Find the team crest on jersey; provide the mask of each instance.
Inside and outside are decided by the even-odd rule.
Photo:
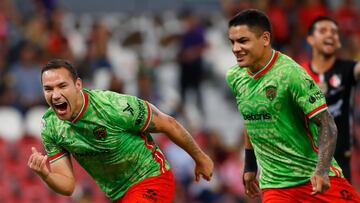
[[[332,87],[337,88],[341,85],[341,78],[336,74],[335,74],[329,79],[329,83]]]
[[[266,89],[266,96],[270,101],[274,100],[277,95],[277,91],[276,87],[271,85],[272,86],[267,86]]]
[[[93,134],[95,138],[95,139],[104,141],[105,140],[107,136],[107,132],[105,127],[101,126],[98,126],[93,129]]]

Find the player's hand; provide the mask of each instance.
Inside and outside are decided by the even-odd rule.
[[[42,153],[37,151],[38,150],[34,147],[31,148],[32,152],[32,153],[29,158],[28,163],[28,167],[38,174],[42,179],[46,180],[50,172],[46,165],[48,157],[46,156],[48,155],[42,155]]]
[[[201,175],[202,177],[202,178],[208,181],[210,181],[212,176],[213,172],[214,165],[212,160],[205,154],[204,155],[201,160],[196,161],[195,172],[195,181],[198,182],[200,181]]]
[[[314,173],[311,178],[312,190],[312,191],[311,195],[315,195],[319,193],[323,193],[329,189],[330,185],[329,179],[328,175],[321,175]]]
[[[243,180],[245,188],[245,194],[251,198],[255,198],[259,196],[260,194],[259,184],[256,178],[256,173],[254,172],[244,172],[243,176]]]

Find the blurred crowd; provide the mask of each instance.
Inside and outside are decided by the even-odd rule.
[[[40,77],[41,66],[52,58],[65,58],[75,64],[85,88],[106,89],[122,93],[135,95],[156,105],[163,111],[179,119],[191,132],[202,148],[211,156],[215,163],[215,173],[212,182],[194,183],[192,159],[161,135],[154,136],[173,167],[177,183],[175,203],[218,203],[256,202],[260,200],[249,200],[244,195],[241,175],[243,163],[242,121],[225,82],[225,71],[236,62],[232,55],[227,36],[227,20],[237,12],[246,8],[257,8],[266,12],[270,18],[273,25],[273,44],[274,48],[288,54],[301,64],[309,59],[310,49],[305,40],[307,27],[312,19],[320,15],[329,15],[335,18],[340,26],[342,47],[338,54],[343,58],[360,60],[360,10],[358,2],[351,0],[337,1],[307,0],[220,0],[218,10],[204,13],[188,7],[177,11],[130,13],[110,13],[101,15],[79,14],[69,8],[60,7],[56,0],[24,0],[19,3],[11,0],[0,0],[0,110],[9,109],[15,110],[22,118],[24,124],[27,117],[32,121],[37,118],[28,116],[35,108],[45,110],[46,104],[43,98]],[[8,127],[10,132],[15,132],[12,126],[0,126],[0,202],[62,202],[66,203],[81,202],[109,202],[85,172],[74,162],[78,186],[73,197],[62,197],[51,192],[26,166],[32,144],[41,147],[39,131],[29,131],[26,127],[19,137],[11,138],[1,128]],[[360,191],[360,91],[358,87],[354,94],[353,122],[352,183]],[[0,118],[5,124],[9,119],[10,113],[5,113],[4,118]],[[27,126],[21,123],[19,127]]]

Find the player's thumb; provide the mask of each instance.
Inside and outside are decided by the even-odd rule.
[[[317,183],[316,176],[312,176],[314,177],[311,177],[310,182],[311,180],[312,188],[312,195],[316,194],[317,192],[317,186],[318,184]]]
[[[200,173],[199,172],[195,172],[195,181],[198,182],[200,181]]]

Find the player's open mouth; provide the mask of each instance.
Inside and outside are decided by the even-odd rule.
[[[329,39],[325,40],[324,41],[324,45],[333,46],[334,45],[334,41]]]
[[[66,114],[68,104],[66,103],[68,102],[61,102],[63,103],[59,103],[53,104],[53,106],[55,110],[58,114],[62,115]]]
[[[237,55],[236,58],[237,62],[242,62],[244,59],[245,55]]]

